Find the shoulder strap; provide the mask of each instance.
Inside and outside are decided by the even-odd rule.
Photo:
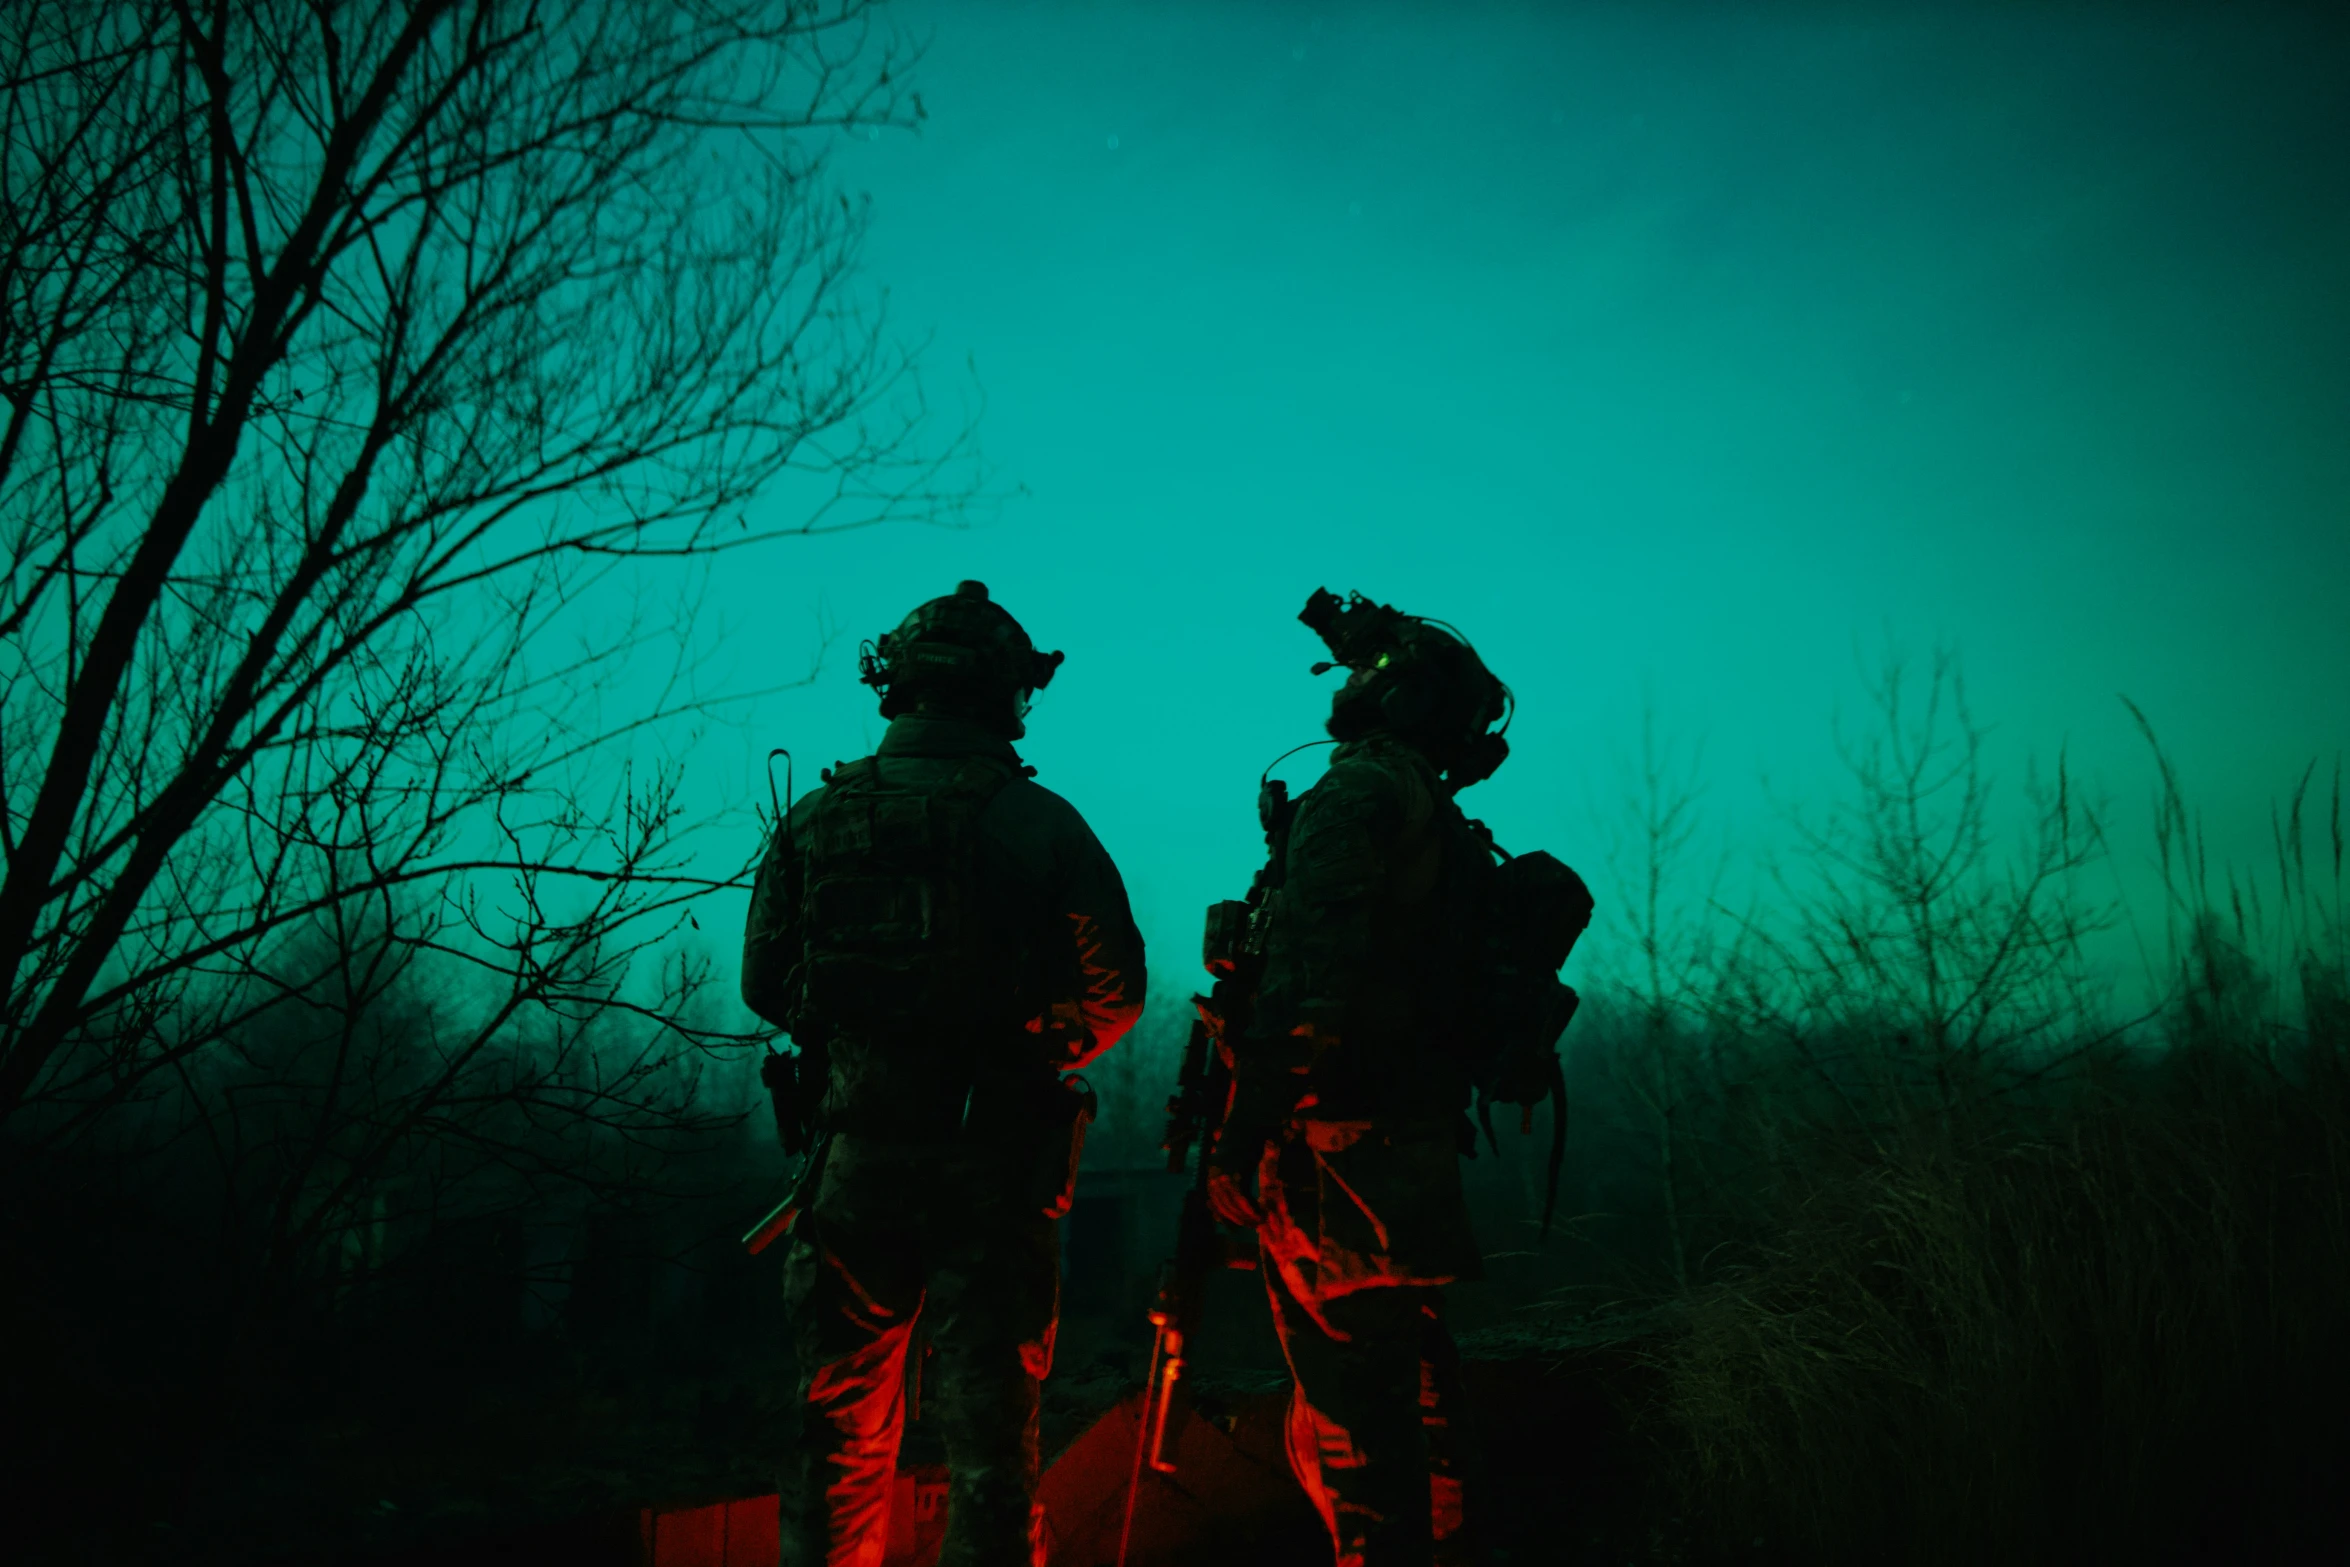
[[[983,806],[1024,773],[994,759],[974,756],[965,759],[940,792],[960,800]]]
[[[879,757],[868,756],[853,761],[838,763],[824,773],[824,782],[829,789],[836,791],[848,790],[852,791],[872,786],[879,781]]]

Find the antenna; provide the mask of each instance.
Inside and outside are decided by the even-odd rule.
[[[794,793],[792,756],[787,748],[777,747],[767,752],[766,765],[767,780],[770,786],[771,804],[774,808],[779,829],[785,828],[788,822],[787,803]],[[786,762],[786,776],[784,792],[781,798],[776,795],[772,769],[773,760],[780,755]]]
[[[793,760],[788,748],[775,747],[766,754],[765,769],[770,789],[771,804],[775,810],[778,830],[787,834],[787,847],[797,847],[790,844],[787,802],[794,792]],[[797,1212],[795,1201],[799,1195],[796,1187],[794,1193],[749,1236],[745,1236],[745,1243],[754,1254],[764,1247],[774,1236],[788,1229]],[[783,797],[776,796],[772,765],[778,755],[786,760],[786,777]],[[769,1042],[767,1060],[771,1063],[785,1059]]]
[[[1337,745],[1338,741],[1334,739],[1322,739],[1302,743],[1283,752],[1268,763],[1260,775],[1260,790],[1264,786],[1274,767],[1289,757],[1303,750],[1320,746]]]

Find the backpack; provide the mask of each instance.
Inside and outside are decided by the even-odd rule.
[[[834,768],[806,829],[801,921],[803,948],[795,976],[795,1032],[887,1039],[970,1020],[976,999],[1006,991],[1002,932],[993,930],[980,904],[980,818],[1015,774],[1001,763],[969,758],[941,785],[908,788],[886,778],[879,758],[866,758]]]
[[[1482,823],[1462,817],[1458,859],[1452,875],[1454,926],[1462,946],[1463,1022],[1460,1044],[1487,1142],[1499,1152],[1490,1113],[1494,1102],[1521,1105],[1530,1121],[1533,1106],[1548,1097],[1554,1106],[1542,1232],[1546,1237],[1554,1214],[1567,1122],[1566,1081],[1555,1049],[1579,1004],[1579,997],[1557,974],[1594,913],[1594,900],[1579,874],[1545,851],[1509,856]]]
[[[1528,1104],[1547,1083],[1545,1062],[1580,1003],[1577,994],[1557,974],[1592,916],[1594,901],[1579,875],[1547,852],[1536,851],[1506,859],[1490,877],[1476,980],[1482,1022],[1492,1041],[1487,1069],[1477,1086],[1492,1099]]]
[[[1577,1005],[1576,994],[1557,974],[1592,915],[1594,901],[1579,875],[1542,850],[1513,856],[1502,850],[1482,823],[1456,813],[1452,843],[1448,847],[1448,896],[1462,1025],[1454,1045],[1467,1075],[1482,1099],[1529,1105],[1543,1097],[1548,1085],[1546,1065]]]

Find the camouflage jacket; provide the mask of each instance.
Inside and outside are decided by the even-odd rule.
[[[1250,1033],[1237,1054],[1236,1067],[1252,1092],[1305,1099],[1316,1118],[1451,1121],[1468,1102],[1469,1082],[1451,1046],[1466,971],[1454,895],[1457,863],[1480,850],[1430,762],[1416,749],[1388,736],[1375,735],[1339,746],[1324,777],[1300,799],[1286,841],[1283,875],[1266,931],[1266,964]],[[1289,1077],[1286,1091],[1271,1080]]]
[[[1249,1034],[1235,1046],[1235,1114],[1250,1135],[1269,1135],[1259,1172],[1264,1255],[1293,1298],[1318,1317],[1329,1299],[1369,1287],[1438,1284],[1481,1276],[1482,1268],[1459,1178],[1459,1152],[1471,1087],[1456,1041],[1467,974],[1461,874],[1486,856],[1426,757],[1398,740],[1376,735],[1338,747],[1327,774],[1298,801],[1266,935],[1266,965]]]
[[[943,782],[974,755],[1000,761],[1014,774],[980,816],[980,898],[993,927],[1014,937],[1005,945],[1026,954],[1024,973],[1006,973],[1001,993],[973,999],[971,1037],[874,1052],[834,1041],[826,1117],[839,1126],[875,1121],[919,1129],[961,1112],[974,1076],[1044,1064],[1060,1071],[1080,1068],[1110,1048],[1137,1020],[1145,1001],[1144,950],[1117,867],[1074,807],[1027,776],[1012,745],[978,724],[911,713],[893,720],[876,754],[889,775],[917,785]],[[818,787],[792,805],[789,831],[774,834],[756,878],[745,933],[741,992],[748,1007],[773,1024],[787,1026],[787,980],[802,951],[800,920],[804,865],[792,846],[803,841],[823,790]],[[1027,1018],[1004,1017],[1013,996],[1039,1003]]]

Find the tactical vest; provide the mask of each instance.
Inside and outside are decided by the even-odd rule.
[[[1001,761],[966,759],[944,783],[912,788],[889,780],[882,758],[868,758],[835,767],[806,827],[801,927],[804,945],[796,975],[795,1033],[889,1041],[940,1028],[991,1022],[1008,998],[1006,932],[993,928],[981,903],[981,818],[998,793],[1018,775]]]

